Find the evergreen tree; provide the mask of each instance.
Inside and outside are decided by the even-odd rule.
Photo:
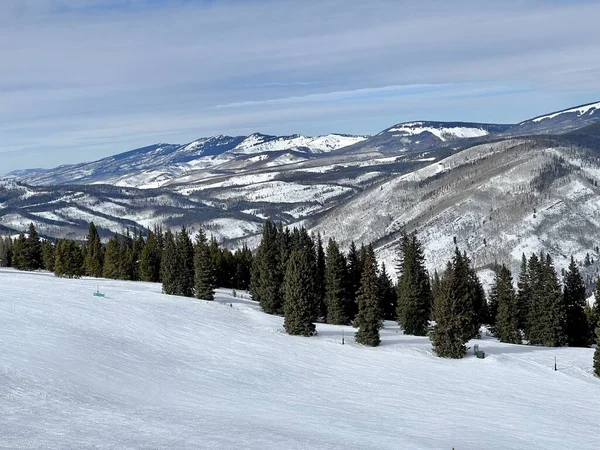
[[[381,303],[380,307],[382,315],[382,319],[387,320],[396,320],[397,300],[396,290],[387,272],[385,264],[382,263],[381,271],[378,277],[378,282],[379,286]]]
[[[495,290],[497,294],[497,302],[498,306],[495,327],[496,334],[501,342],[516,344],[522,344],[521,334],[519,328],[519,314],[517,298],[514,290],[512,277],[510,271],[506,266],[502,265],[496,273],[494,284]]]
[[[176,266],[175,281],[175,295],[189,297],[193,297],[194,293],[194,249],[188,233],[184,226],[181,230],[175,237],[175,262]]]
[[[215,279],[214,268],[214,262],[211,256],[204,231],[200,229],[197,235],[194,250],[195,284],[195,291],[197,299],[214,300]]]
[[[22,266],[22,270],[39,270],[42,266],[42,247],[40,238],[33,223],[30,223],[28,230],[28,237],[25,239],[21,262]]]
[[[234,254],[235,265],[234,288],[237,289],[247,290],[250,288],[251,272],[253,261],[253,254],[245,244],[242,249],[238,249]]]
[[[519,328],[526,331],[529,304],[531,295],[530,287],[528,275],[529,271],[528,272],[527,258],[523,252],[519,276],[518,285],[517,298],[519,317]]]
[[[292,251],[288,262],[284,280],[284,327],[287,333],[293,335],[312,336],[316,329],[313,321],[316,314],[316,309],[317,299],[315,278],[311,275],[314,273],[311,266],[313,265],[312,256],[307,248],[299,248]]]
[[[436,300],[435,313],[436,324],[431,333],[431,339],[435,353],[440,357],[461,358],[466,354],[466,342],[476,334],[477,315],[474,306],[472,282],[468,260],[456,249],[452,262],[448,265],[441,282],[439,295]]]
[[[347,258],[347,284],[346,293],[348,298],[346,314],[351,321],[354,320],[358,311],[357,296],[361,281],[362,271],[360,257],[359,253],[354,242],[352,240]]]
[[[317,279],[316,279],[318,299],[318,316],[324,320],[327,318],[327,305],[325,301],[325,274],[326,268],[325,253],[323,247],[322,239],[320,233],[318,233],[316,243],[316,273]]]
[[[529,263],[532,295],[528,318],[529,328],[527,336],[530,344],[553,347],[565,345],[567,340],[564,330],[566,319],[566,315],[562,292],[550,255],[542,256],[539,261],[531,257]]]
[[[566,315],[565,330],[568,345],[574,347],[581,347],[589,345],[589,325],[585,314],[586,296],[586,290],[578,268],[572,256],[570,264],[564,279],[564,286],[563,297]]]
[[[141,280],[149,282],[160,282],[160,270],[161,250],[158,242],[156,233],[148,229],[147,238],[140,255],[140,276]]]
[[[424,257],[421,243],[417,239],[416,232],[409,235],[404,234],[401,245],[400,263],[398,267],[399,278],[397,288],[397,296],[398,300],[397,313],[398,321],[406,334],[423,336],[427,334],[429,319],[431,315],[432,296],[428,273],[425,267]]]
[[[93,277],[101,277],[103,273],[103,250],[100,238],[96,228],[92,221],[89,226],[89,229],[84,249],[85,258],[84,259],[85,271],[86,275]]]
[[[18,237],[15,241],[13,245],[12,252],[12,267],[18,270],[26,270],[25,256],[26,248],[26,239],[23,233],[20,233]]]
[[[84,260],[82,251],[80,247],[76,242],[69,240],[62,240],[58,242],[55,252],[54,274],[59,277],[78,278],[84,275]]]
[[[12,265],[13,243],[12,239],[9,237],[5,237],[4,239],[0,238],[0,267],[11,267]]]
[[[164,293],[170,295],[176,295],[177,289],[176,283],[177,277],[177,270],[178,270],[176,258],[177,259],[175,239],[171,230],[167,230],[163,239],[163,252],[161,258],[161,278]]]
[[[380,293],[377,272],[377,265],[373,250],[370,246],[366,250],[363,262],[363,271],[361,279],[361,286],[357,297],[359,309],[356,319],[358,326],[358,330],[355,336],[355,341],[360,344],[370,346],[378,346],[380,342],[379,330],[381,317],[379,293]]]
[[[51,272],[54,272],[55,254],[55,246],[51,243],[45,239],[42,244],[42,264],[44,269]]]
[[[120,245],[119,236],[116,232],[109,241],[106,246],[104,258],[103,269],[103,277],[113,279],[118,279],[120,274],[119,268],[120,266]]]
[[[494,282],[491,287],[489,295],[488,316],[487,324],[491,333],[497,336],[497,332],[496,323],[498,314],[499,304],[499,295],[498,286],[499,268],[495,268]]]
[[[287,259],[287,243],[282,235],[271,221],[266,221],[263,227],[262,238],[253,261],[250,288],[251,294],[254,300],[258,301],[264,312],[271,314],[279,315],[283,313],[282,279],[282,275]]]
[[[345,285],[346,279],[346,263],[343,255],[340,251],[339,247],[335,240],[330,239],[327,247],[327,251],[325,259],[325,300],[327,307],[326,323],[341,325],[349,324],[349,319],[347,315],[347,298]]]

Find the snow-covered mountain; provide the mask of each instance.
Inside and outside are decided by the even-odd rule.
[[[167,227],[202,227],[228,245],[253,244],[264,217],[290,224],[303,224],[348,246],[350,241],[375,242],[378,253],[393,269],[397,238],[402,229],[417,229],[424,240],[431,269],[442,268],[454,247],[453,240],[472,255],[476,266],[486,268],[496,259],[515,265],[523,252],[544,250],[553,254],[560,269],[572,254],[580,260],[588,252],[600,260],[596,247],[600,242],[600,226],[597,185],[600,180],[600,115],[597,103],[547,114],[515,126],[454,122],[410,122],[397,124],[371,137],[332,135],[310,138],[298,135],[279,137],[256,134],[236,137],[214,136],[183,145],[158,144],[90,163],[65,166],[41,172],[14,174],[13,182],[0,185],[0,233],[16,234],[31,221],[38,223],[42,235],[84,237],[88,221],[93,220],[102,227],[104,233],[160,223]],[[595,276],[596,265],[585,269],[586,276]]]

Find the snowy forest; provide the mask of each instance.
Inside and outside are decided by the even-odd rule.
[[[320,235],[312,235],[304,228],[289,229],[266,220],[263,228],[261,242],[254,254],[246,247],[230,252],[200,230],[193,242],[185,227],[175,233],[158,228],[114,235],[106,244],[102,243],[94,224],[90,223],[87,238],[83,243],[65,239],[52,242],[40,238],[33,224],[16,239],[0,238],[0,265],[28,271],[44,269],[60,277],[77,277],[86,276],[161,283],[165,294],[213,300],[215,287],[248,290],[265,313],[283,316],[285,332],[293,335],[310,336],[316,333],[315,322],[357,327],[356,342],[368,346],[379,346],[379,332],[386,320],[397,321],[406,335],[430,336],[435,354],[441,357],[462,358],[466,353],[468,340],[479,337],[482,330],[497,337],[501,342],[556,347],[562,346],[587,347],[600,340],[600,309],[597,303],[592,307],[587,304],[585,286],[577,264],[573,258],[561,282],[549,254],[523,254],[520,272],[516,281],[506,265],[496,263],[494,281],[487,296],[467,253],[456,248],[443,273],[428,274],[421,242],[415,233],[403,234],[398,250],[397,281],[391,279],[384,264],[379,265],[371,244],[358,248],[353,241],[345,254],[333,238],[325,245]],[[594,353],[594,372],[600,377],[600,349]],[[593,293],[600,299],[600,277]]]

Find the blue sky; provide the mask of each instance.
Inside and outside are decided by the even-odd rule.
[[[247,134],[258,131],[271,134],[376,133],[395,123],[411,120],[453,120],[488,122],[517,122],[540,114],[600,99],[600,36],[597,31],[600,1],[463,1],[329,0],[231,1],[157,0],[2,0],[0,8],[0,174],[17,168],[46,167],[94,159],[157,142],[183,143],[212,134]]]

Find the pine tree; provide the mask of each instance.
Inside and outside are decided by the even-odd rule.
[[[26,238],[22,232],[15,241],[12,248],[12,267],[18,270],[26,270],[26,260],[25,256],[26,248]]]
[[[84,275],[84,260],[82,250],[76,242],[69,240],[62,240],[57,243],[55,254],[54,272],[56,277],[78,278]]]
[[[175,262],[176,266],[175,281],[175,295],[190,297],[194,297],[194,249],[188,233],[184,226],[175,237]]]
[[[398,300],[397,313],[398,322],[406,334],[421,336],[426,336],[428,329],[429,319],[431,315],[432,296],[428,273],[425,267],[424,257],[421,243],[417,239],[416,232],[402,237],[400,261],[398,268],[399,277],[397,288],[397,296]]]
[[[562,292],[550,255],[543,256],[538,260],[533,255],[529,262],[530,281],[532,294],[528,317],[528,332],[527,336],[530,344],[553,347],[565,345],[567,339],[564,331],[566,316]]]
[[[84,261],[86,275],[93,277],[101,277],[103,273],[103,250],[100,238],[96,228],[92,221],[89,225],[89,229],[84,249],[85,256]]]
[[[517,298],[514,290],[512,277],[510,271],[506,266],[502,265],[496,273],[494,284],[497,295],[498,308],[495,323],[496,334],[501,342],[516,344],[521,344],[522,340],[519,328],[519,315]]]
[[[379,330],[381,317],[379,292],[380,294],[377,272],[377,264],[373,250],[370,245],[366,250],[363,262],[363,271],[361,279],[361,286],[357,297],[359,309],[356,319],[358,326],[358,330],[355,336],[355,341],[360,344],[370,346],[378,346],[380,342]]]
[[[381,303],[380,307],[383,320],[396,320],[397,298],[396,290],[387,272],[386,266],[383,262],[378,279]]]
[[[345,325],[350,323],[347,313],[347,297],[345,284],[346,282],[346,263],[343,254],[341,253],[338,245],[334,239],[330,239],[327,248],[327,252],[325,258],[325,300],[327,307],[326,323],[340,325]]]
[[[488,316],[487,324],[491,333],[497,336],[497,332],[496,323],[498,314],[499,304],[498,280],[499,274],[499,268],[495,267],[494,282],[491,287],[489,295]]]
[[[45,270],[52,272],[54,272],[55,254],[55,246],[51,243],[46,240],[42,242],[42,265]]]
[[[436,300],[435,309],[436,324],[431,333],[431,339],[435,353],[440,357],[461,358],[466,354],[466,344],[477,332],[476,328],[478,319],[474,306],[472,279],[468,260],[456,248],[453,260],[448,265],[441,282],[439,295]]]
[[[214,260],[211,257],[204,230],[200,229],[196,237],[194,249],[195,287],[196,298],[206,300],[214,300],[215,280]]]
[[[160,282],[160,270],[161,250],[159,246],[156,233],[154,231],[148,230],[147,237],[140,256],[140,277],[142,281],[153,282]]]
[[[177,258],[175,240],[174,236],[171,230],[167,230],[164,235],[163,242],[163,252],[161,258],[161,278],[164,293],[170,295],[176,295],[177,289],[176,283],[177,275],[177,270],[178,270],[176,258]]]
[[[597,346],[595,350],[593,360],[593,364],[594,372],[596,376],[600,377],[600,327],[599,327],[595,329],[596,338],[596,342]]]
[[[0,267],[11,267],[12,263],[13,243],[12,239],[9,237],[5,237],[4,239],[0,238]]]
[[[564,279],[564,284],[563,299],[566,313],[565,330],[568,345],[574,347],[583,347],[589,344],[589,327],[585,313],[586,297],[586,290],[578,268],[572,256],[570,264]]]
[[[250,289],[253,299],[259,303],[265,313],[279,315],[283,313],[282,279],[282,274],[288,259],[286,255],[288,244],[282,232],[278,232],[274,224],[270,221],[266,221],[263,227],[262,238],[254,259],[253,259]]]
[[[115,279],[119,279],[120,253],[120,245],[119,236],[116,232],[109,241],[106,246],[104,258],[103,269],[103,276],[106,278]]]
[[[313,322],[316,312],[317,297],[315,289],[316,285],[313,275],[312,264],[313,266],[312,256],[307,248],[299,248],[292,251],[288,262],[284,280],[284,327],[287,333],[293,335],[312,336],[315,332],[316,328]]]
[[[235,289],[248,290],[250,287],[251,272],[253,261],[253,254],[245,244],[242,249],[238,249],[234,254],[235,266],[234,287]]]
[[[348,298],[346,314],[351,321],[355,321],[354,320],[358,311],[357,296],[361,281],[362,271],[360,257],[359,253],[354,242],[352,240],[347,258],[347,282],[346,293]]]
[[[529,281],[527,259],[523,252],[518,283],[517,299],[519,316],[519,328],[522,330],[526,330],[527,326],[528,308],[529,308],[531,293]]]
[[[324,320],[327,318],[327,305],[325,301],[325,274],[326,268],[325,253],[323,247],[322,239],[320,233],[318,233],[316,243],[316,273],[317,277],[316,281],[317,285],[318,303],[318,316]]]

